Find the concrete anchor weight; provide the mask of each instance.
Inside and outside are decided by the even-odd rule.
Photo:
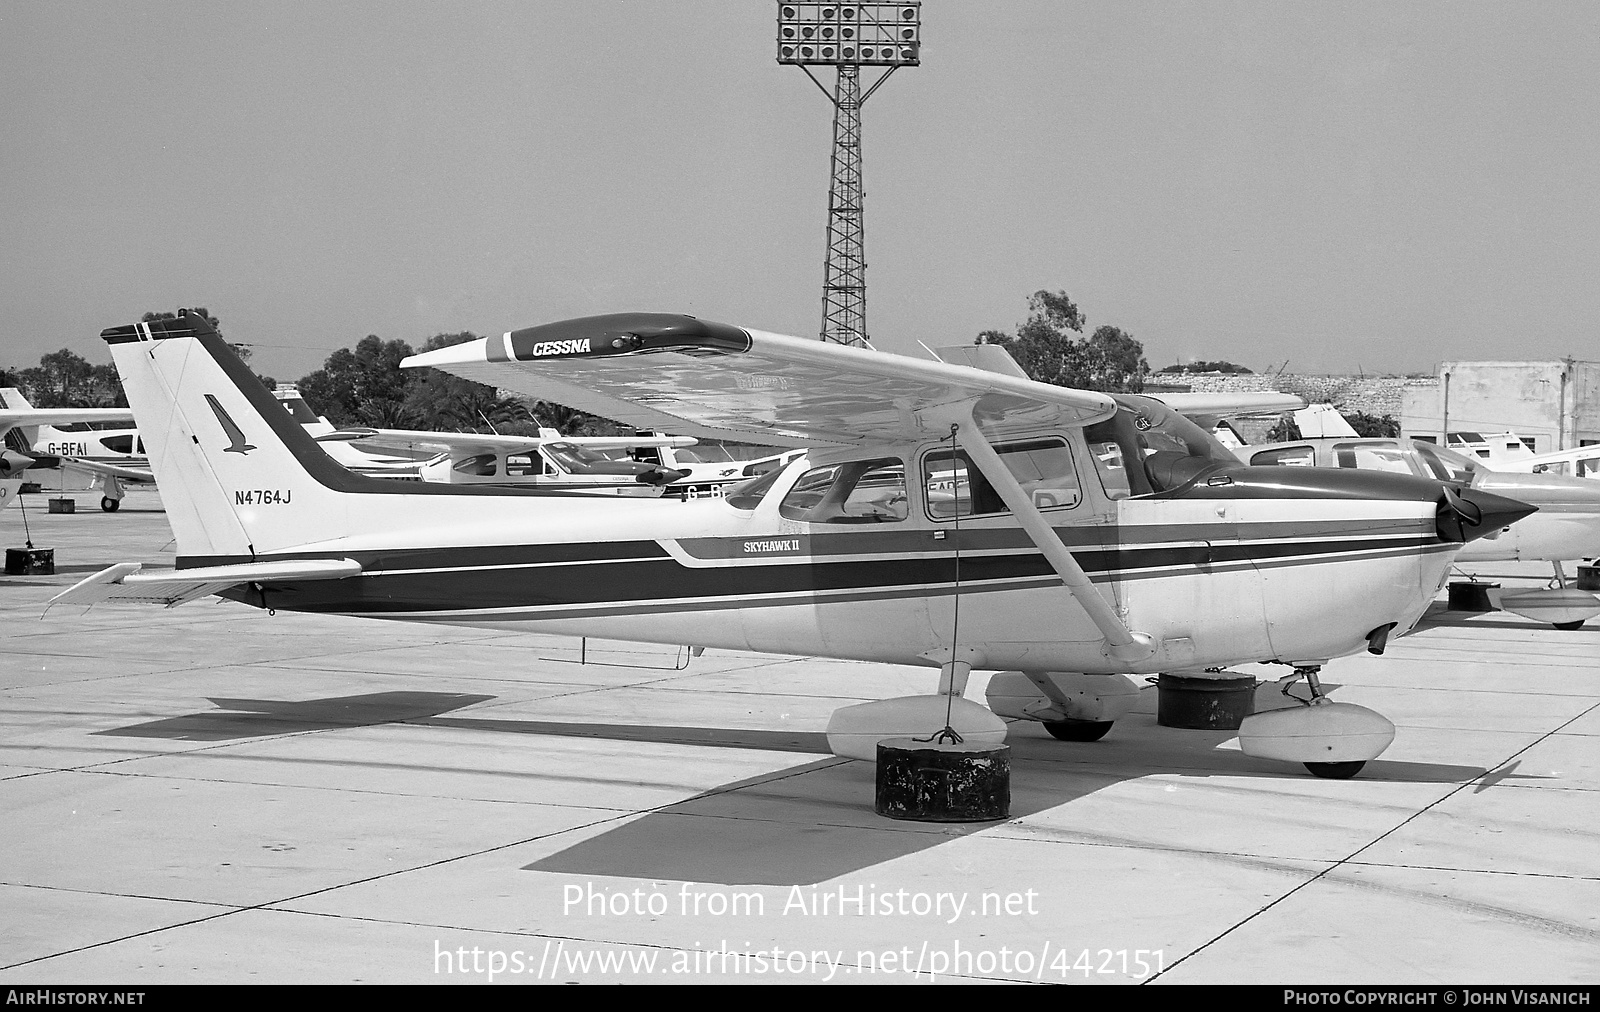
[[[1202,676],[1165,674],[1157,677],[1158,699],[1158,724],[1168,727],[1209,730],[1237,730],[1245,718],[1253,714],[1256,681],[1253,677],[1224,674]]]
[[[1486,583],[1475,581],[1454,581],[1448,585],[1448,611],[1489,612],[1497,610],[1491,592],[1498,594],[1501,586],[1497,583]]]
[[[1009,746],[969,740],[957,743],[895,738],[878,742],[876,761],[876,814],[906,821],[946,822],[972,822],[1000,820],[1009,817],[1010,793]]]

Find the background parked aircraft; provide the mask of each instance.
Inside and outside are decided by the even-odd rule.
[[[428,452],[434,455],[420,465],[418,475],[425,481],[458,484],[486,484],[535,487],[576,492],[659,497],[671,484],[686,477],[689,471],[647,462],[608,456],[602,451],[624,452],[635,447],[682,447],[694,445],[695,438],[666,436],[598,437],[564,436],[554,429],[541,428],[538,437],[508,435],[363,428],[338,430],[314,437],[323,446],[345,444],[364,452]]]
[[[1546,591],[1533,591],[1502,597],[1505,609],[1566,628],[1576,628],[1600,612],[1600,602],[1591,594],[1568,586],[1561,562],[1600,556],[1600,483],[1555,475],[1495,471],[1483,460],[1417,439],[1310,439],[1236,448],[1236,455],[1249,464],[1362,469],[1431,477],[1522,501],[1538,508],[1538,512],[1493,536],[1477,540],[1464,547],[1456,558],[1463,563],[1498,561],[1543,561],[1552,563],[1555,584]]]
[[[0,477],[15,477],[25,470],[35,471],[43,485],[53,473],[61,481],[86,479],[99,485],[103,491],[102,508],[113,512],[123,496],[123,484],[153,480],[133,429],[60,430],[59,425],[132,423],[134,415],[128,408],[34,408],[16,388],[0,388],[0,437],[4,437],[0,454]]]

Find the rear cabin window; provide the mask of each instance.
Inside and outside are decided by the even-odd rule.
[[[1003,514],[1010,512],[995,489],[961,449],[932,451],[923,458],[924,495],[929,516],[937,521],[960,516]],[[1018,483],[1040,510],[1076,507],[1083,497],[1071,451],[1061,439],[1044,439],[995,446],[995,450]]]
[[[1249,462],[1254,466],[1315,466],[1315,450],[1309,446],[1297,446],[1274,449],[1254,454]]]
[[[515,477],[538,476],[542,471],[542,458],[537,461],[533,455],[525,454],[514,454],[506,456],[506,476]]]
[[[812,523],[852,524],[902,521],[907,517],[907,492],[903,460],[896,458],[881,458],[867,461],[855,461],[815,468],[802,475],[780,504],[778,513],[785,518]]]
[[[454,471],[465,475],[479,477],[491,477],[496,474],[497,462],[497,454],[490,453],[466,457],[454,463],[452,467]]]

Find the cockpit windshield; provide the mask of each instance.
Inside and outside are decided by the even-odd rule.
[[[569,443],[545,443],[543,448],[547,454],[570,471],[580,471],[584,468],[599,463],[607,463],[609,459],[592,450]]]
[[[1171,408],[1151,398],[1134,395],[1113,395],[1120,408],[1114,417],[1086,428],[1084,432],[1108,497],[1115,499],[1166,492],[1181,487],[1207,472],[1222,467],[1239,465],[1239,460],[1205,430]]]
[[[742,510],[753,510],[758,506],[771,488],[787,470],[787,466],[778,466],[762,474],[731,486],[724,492],[724,501],[729,505]]]

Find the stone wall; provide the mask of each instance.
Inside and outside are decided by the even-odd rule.
[[[1274,391],[1298,395],[1313,403],[1330,403],[1343,412],[1359,412],[1377,416],[1401,417],[1403,392],[1406,388],[1437,386],[1437,377],[1360,376],[1273,374],[1180,373],[1155,375],[1150,379],[1161,384],[1185,384],[1195,392],[1247,392]]]

